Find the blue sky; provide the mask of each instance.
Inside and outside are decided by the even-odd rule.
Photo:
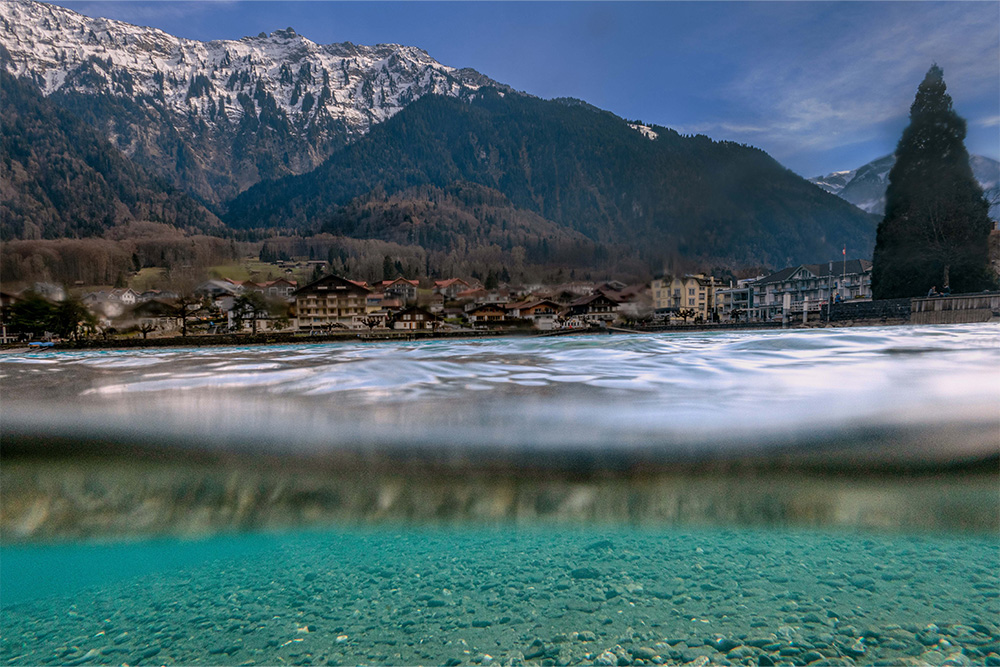
[[[969,151],[1000,159],[1000,3],[994,2],[437,2],[335,2],[320,0],[305,2],[254,1],[150,2],[57,2],[78,12],[152,26],[179,36],[201,40],[232,39],[288,27],[316,42],[397,43],[418,46],[445,65],[473,68],[514,88],[545,98],[573,96],[627,118],[762,147],[787,167],[806,177],[856,167],[893,151],[904,126],[916,88],[933,61],[941,65],[958,113],[967,119]]]

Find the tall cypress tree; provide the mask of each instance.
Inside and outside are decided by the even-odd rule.
[[[988,204],[979,185],[973,176],[965,146],[966,122],[953,111],[951,96],[947,94],[942,69],[934,64],[919,87],[910,111],[910,124],[904,131],[896,150],[896,162],[889,175],[885,216],[878,228],[873,261],[872,289],[875,299],[923,296],[933,287],[940,289],[948,287],[954,292],[973,292],[996,286],[988,263],[988,238],[992,224],[988,216]]]

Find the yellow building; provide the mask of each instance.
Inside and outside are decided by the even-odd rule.
[[[675,315],[682,310],[694,311],[692,317],[710,321],[716,310],[716,290],[723,287],[722,283],[713,277],[702,274],[687,274],[683,276],[664,276],[653,280],[651,284],[654,310]]]

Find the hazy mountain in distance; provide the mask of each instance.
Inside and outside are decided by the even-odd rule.
[[[894,155],[887,155],[854,170],[834,172],[825,176],[814,177],[809,180],[828,192],[838,196],[868,212],[880,215],[884,213],[886,189],[888,185],[888,174],[895,162]],[[971,155],[970,162],[974,176],[978,181],[991,205],[990,216],[995,220],[1000,220],[1000,162],[980,155]]]

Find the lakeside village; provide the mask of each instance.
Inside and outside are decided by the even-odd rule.
[[[400,277],[371,284],[325,273],[317,262],[277,262],[274,266],[290,275],[293,268],[310,268],[322,277],[301,285],[289,277],[261,282],[208,279],[184,294],[163,290],[137,291],[129,287],[97,289],[69,296],[63,287],[40,282],[16,294],[0,293],[0,343],[8,344],[65,339],[102,341],[204,335],[280,332],[313,336],[333,333],[516,331],[558,332],[605,328],[656,329],[686,325],[704,326],[816,324],[848,319],[907,319],[911,305],[876,302],[880,307],[872,309],[871,261],[860,259],[794,266],[754,278],[725,282],[707,274],[665,275],[645,284],[629,285],[614,281],[599,284],[577,281],[554,285],[484,285],[477,281],[458,278],[424,281]],[[78,304],[75,329],[55,332],[29,326],[15,313],[30,299],[47,301],[53,308],[72,299]]]

